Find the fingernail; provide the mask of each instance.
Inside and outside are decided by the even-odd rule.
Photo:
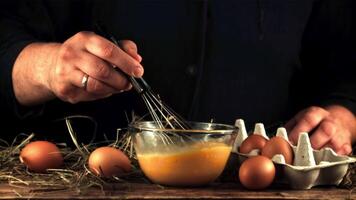
[[[142,57],[138,54],[137,54],[136,58],[138,62],[141,62],[142,61]]]
[[[141,77],[142,76],[144,71],[142,66],[138,65],[137,67],[136,65],[136,68],[134,72],[134,76],[137,77]]]
[[[351,145],[350,147],[348,144],[344,144],[342,150],[343,148],[344,153],[347,155],[351,153],[352,151]]]

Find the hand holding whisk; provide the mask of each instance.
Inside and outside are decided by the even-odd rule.
[[[135,78],[124,73],[126,75],[135,89],[141,96],[153,120],[158,126],[161,130],[168,129],[188,129],[190,128],[186,121],[170,108],[159,98],[159,96],[154,93],[151,88],[143,78]],[[96,29],[100,35],[111,40],[115,45],[119,46],[118,40],[112,35],[107,32],[103,27],[96,23]],[[118,70],[122,73],[120,69],[114,65],[113,67]]]

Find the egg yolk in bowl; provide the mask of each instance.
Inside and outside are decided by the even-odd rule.
[[[201,142],[185,148],[179,149],[179,151],[164,152],[160,153],[137,154],[139,164],[145,175],[153,182],[159,184],[175,186],[195,186],[207,184],[214,181],[223,171],[229,157],[232,147],[223,143],[205,142]]]

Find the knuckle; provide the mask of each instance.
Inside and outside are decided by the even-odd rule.
[[[111,73],[111,71],[109,67],[103,63],[98,61],[94,62],[94,72],[98,78],[102,79],[106,79],[110,77]]]
[[[72,104],[76,104],[80,101],[76,98],[68,98],[67,101]]]
[[[128,58],[128,59],[123,60],[123,65],[121,66],[124,72],[125,72],[132,76],[135,76],[134,71],[135,73],[136,66],[140,65],[139,64],[138,62],[133,59]]]
[[[312,106],[308,109],[307,113],[313,113],[324,116],[329,116],[329,112],[323,108],[321,107],[316,106]]]
[[[69,60],[69,59],[73,58],[74,52],[73,53],[73,48],[69,45],[63,44],[61,50],[59,52],[59,59],[65,61]]]
[[[348,154],[352,153],[352,148],[350,144],[347,144],[343,146],[344,151],[347,155]]]
[[[128,91],[132,89],[133,87],[133,86],[129,81],[126,88],[126,91]]]
[[[101,55],[102,56],[106,58],[110,58],[114,55],[113,54],[115,46],[113,44],[109,43],[104,43],[106,44],[102,44],[100,47],[100,51],[99,52]]]
[[[314,126],[317,122],[317,120],[314,113],[310,112],[308,112],[302,117],[301,121],[305,123],[310,126]]]
[[[90,82],[88,82],[87,90],[92,93],[101,93],[102,89],[103,91],[103,86],[99,81],[95,80],[92,79]]]
[[[58,86],[56,92],[57,97],[62,100],[66,102],[68,102],[72,104],[75,104],[81,101],[80,100],[78,97],[78,93],[76,93],[74,88],[63,84],[63,85]]]
[[[329,123],[335,124],[333,125],[335,126],[339,126],[340,124],[340,123],[339,119],[334,117],[329,116],[325,118],[327,119],[325,120]]]
[[[61,85],[57,87],[57,91],[58,95],[59,96],[63,98],[68,98],[69,94],[70,96],[70,91],[69,87],[68,87],[65,85]]]
[[[80,39],[85,39],[92,35],[92,32],[85,31],[81,31],[77,33],[74,35],[75,38]]]
[[[128,79],[124,77],[120,80],[123,80],[121,82],[122,88],[124,88],[129,87],[130,83]]]
[[[98,81],[93,81],[93,85],[92,83],[93,87],[92,90],[95,92],[101,91],[102,89],[101,83],[100,85]]]
[[[125,81],[123,85],[124,90],[126,90],[126,91],[131,89],[132,87],[131,83],[126,79],[125,80]]]
[[[336,138],[332,138],[329,142],[329,146],[335,150],[338,151],[343,149],[343,145],[342,141],[341,141]]]
[[[123,40],[121,44],[122,44],[122,45],[125,49],[129,49],[136,50],[137,48],[137,46],[133,41],[129,40]]]
[[[311,106],[308,110],[308,112],[319,112],[323,110],[323,109],[317,106]]]
[[[331,137],[335,134],[335,125],[333,123],[326,121],[328,122],[323,122],[320,126],[321,131],[326,135],[326,136]]]
[[[104,58],[110,58],[113,56],[114,52],[116,46],[112,43],[107,41],[96,35],[94,35],[90,37],[90,42],[96,49],[98,56]]]
[[[331,138],[329,142],[328,143],[329,146],[333,148],[336,148],[341,145],[338,145],[339,142],[334,138]]]
[[[116,86],[115,87],[116,89],[121,90],[127,90],[130,86],[131,85],[127,78],[123,77],[121,77],[118,81]]]

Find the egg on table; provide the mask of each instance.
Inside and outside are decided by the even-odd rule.
[[[56,145],[50,142],[46,141],[34,141],[36,142],[31,142],[28,144],[21,150],[19,159],[23,163],[28,167],[31,171],[41,173],[45,173],[47,169],[52,169],[61,167],[63,163],[63,158],[61,153]]]
[[[261,189],[263,189],[269,186],[273,181],[274,180],[276,171],[273,162],[268,158],[264,156],[253,156],[255,157],[251,157],[244,161],[240,167],[239,172],[239,179],[242,185],[248,189],[256,190]]]
[[[131,171],[131,164],[129,158],[120,150],[113,147],[100,147],[95,150],[90,154],[88,162],[89,167],[90,171],[94,173],[95,175],[107,178],[109,178],[113,176],[119,176],[123,174],[127,173]]]

